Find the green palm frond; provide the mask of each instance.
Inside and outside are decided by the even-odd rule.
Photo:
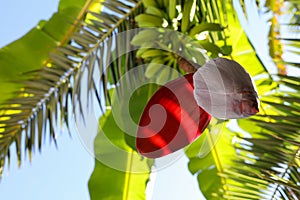
[[[299,122],[300,115],[299,108],[299,103],[300,99],[299,92],[295,94],[282,93],[266,95],[262,100],[265,110],[263,115],[259,115],[251,119],[242,121],[239,126],[251,133],[251,137],[239,136],[239,141],[236,145],[236,149],[238,153],[238,159],[235,159],[236,165],[232,166],[231,170],[223,174],[228,177],[234,173],[239,174],[244,174],[244,176],[237,180],[237,185],[232,185],[228,190],[238,190],[250,183],[254,185],[260,184],[260,188],[252,188],[260,197],[264,197],[268,199],[298,199],[300,192],[299,159],[300,137],[299,133],[300,129]],[[293,79],[296,77],[290,77]]]
[[[299,166],[299,151],[300,143],[299,132],[300,128],[297,122],[299,118],[299,114],[296,113],[292,115],[288,114],[284,116],[278,114],[274,115],[272,114],[260,115],[250,120],[243,121],[240,125],[244,130],[247,130],[251,133],[251,137],[247,137],[238,135],[238,141],[235,147],[238,154],[238,158],[234,159],[235,163],[230,169],[229,171],[224,172],[223,176],[233,179],[233,175],[238,176],[233,180],[235,181],[232,185],[228,186],[228,191],[233,193],[230,197],[239,197],[240,194],[233,194],[234,191],[242,191],[243,188],[252,185],[252,191],[259,195],[258,197],[266,199],[298,199],[300,190],[299,184],[300,182],[300,178],[298,174]],[[282,110],[279,106],[288,102],[281,99],[280,97],[268,96],[274,101],[280,100],[280,103],[273,103],[273,106],[269,109],[273,112],[277,110],[279,114]],[[286,106],[284,109],[285,113],[294,112],[295,106]],[[253,187],[259,185],[259,187]]]
[[[0,171],[2,170],[6,160],[9,160],[10,152],[9,147],[15,142],[19,162],[21,162],[22,158],[25,153],[30,153],[37,148],[40,150],[42,145],[43,133],[49,132],[54,142],[57,134],[57,126],[64,123],[68,126],[71,115],[78,109],[81,115],[83,111],[82,98],[81,85],[85,84],[89,90],[95,95],[103,109],[106,100],[109,103],[109,94],[107,90],[107,85],[109,81],[116,83],[122,72],[120,64],[126,64],[127,70],[135,65],[134,52],[129,52],[128,55],[113,59],[117,51],[128,52],[123,48],[129,48],[128,45],[120,44],[112,37],[117,33],[128,30],[135,27],[133,17],[140,12],[143,4],[139,1],[130,0],[124,1],[113,0],[104,2],[102,11],[99,13],[86,10],[85,13],[86,18],[77,25],[78,30],[68,38],[68,43],[50,54],[48,64],[40,69],[27,73],[25,77],[31,77],[19,82],[25,86],[22,90],[16,91],[17,98],[12,99],[1,105],[0,128],[5,131],[0,132]],[[93,76],[97,68],[101,78]],[[84,79],[83,76],[87,70],[88,78]],[[105,102],[100,99],[105,96]],[[109,64],[108,71],[106,69]],[[82,83],[86,80],[87,83]]]
[[[237,153],[237,157],[233,159],[235,164],[221,174],[222,177],[226,177],[231,182],[226,187],[226,191],[224,191],[224,197],[232,199],[246,199],[250,198],[257,199],[299,199],[300,195],[300,178],[299,173],[300,167],[299,162],[300,134],[299,118],[300,120],[300,96],[299,77],[287,75],[285,74],[291,69],[291,65],[282,57],[283,51],[281,42],[283,41],[281,37],[282,33],[276,31],[276,36],[274,36],[275,30],[280,29],[280,24],[277,24],[273,21],[270,32],[274,37],[269,37],[270,54],[277,66],[278,76],[273,75],[273,80],[269,81],[277,84],[277,87],[270,87],[261,98],[261,114],[249,119],[243,120],[239,120],[239,126],[248,133],[247,135],[237,134],[237,141],[235,147]],[[294,47],[298,43],[298,39],[294,38],[290,35],[288,39],[294,43]],[[294,53],[299,54],[299,49],[295,48]],[[293,63],[292,66],[298,66],[300,63]]]
[[[279,45],[270,52],[271,56],[276,64],[276,70],[268,71],[273,63],[262,62],[258,63],[253,61],[261,56],[254,51],[253,52],[249,49],[245,50],[247,46],[243,38],[237,38],[239,46],[233,44],[233,55],[234,59],[242,63],[253,76],[257,86],[261,101],[260,112],[261,114],[251,118],[238,120],[238,129],[234,126],[229,128],[234,130],[224,129],[220,140],[212,150],[210,154],[204,158],[199,158],[198,153],[201,146],[201,137],[187,150],[187,154],[190,159],[189,166],[191,173],[196,174],[198,179],[200,189],[208,199],[299,199],[300,195],[299,157],[300,137],[299,115],[300,97],[299,77],[295,76],[298,70],[292,67],[299,66],[296,60],[289,62],[281,55],[287,51]],[[246,16],[242,16],[243,20],[247,20],[245,26],[251,26],[248,13],[254,14],[258,11],[253,0],[250,4],[256,7],[249,9],[249,1],[239,6],[243,8]],[[288,39],[293,42],[288,43],[294,54],[299,55],[299,47],[297,35],[289,35]],[[278,45],[278,39],[282,37],[283,31],[276,36],[277,40],[274,44]],[[294,29],[300,26],[294,21],[290,21]],[[275,26],[271,26],[270,32],[276,30]],[[247,34],[250,42],[252,38],[248,36],[251,34],[250,30]],[[271,74],[277,70],[279,74]],[[253,46],[253,48],[260,48],[260,46]],[[281,27],[280,23],[277,27],[277,29]],[[275,40],[271,36],[269,40]],[[272,51],[276,57],[272,57]],[[292,75],[286,75],[288,71]],[[286,49],[287,45],[285,42],[284,46]],[[238,3],[241,1],[236,1],[233,3]],[[229,23],[229,27],[234,23]]]

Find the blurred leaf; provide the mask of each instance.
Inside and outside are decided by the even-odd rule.
[[[221,135],[218,141],[213,148],[209,154],[203,158],[199,158],[198,155],[202,145],[205,137],[209,137],[209,131],[207,130],[194,142],[186,149],[186,154],[190,160],[189,159],[188,167],[192,174],[196,174],[197,176],[199,187],[201,191],[207,199],[219,199],[223,196],[222,191],[226,190],[226,185],[233,182],[225,178],[218,175],[222,173],[227,169],[230,169],[233,164],[231,158],[236,156],[234,148],[231,141],[232,141],[233,134],[226,128],[223,128],[220,133]]]
[[[125,140],[125,134],[118,127],[114,120],[113,116],[109,110],[101,117],[100,124],[100,130],[95,140],[95,156],[96,165],[89,181],[89,189],[91,198],[96,200],[101,199],[146,199],[145,194],[146,184],[149,178],[150,170],[152,163],[149,159],[143,158],[128,146]]]

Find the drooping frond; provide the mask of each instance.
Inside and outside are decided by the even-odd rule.
[[[292,34],[291,29],[282,28],[282,24],[270,26],[270,32],[283,29],[275,38],[281,38],[289,32],[288,41],[293,41],[289,46],[280,44],[279,40],[270,37],[269,45],[280,45],[275,47],[270,46],[271,50],[270,54],[274,62],[266,62],[269,51],[262,55],[260,50],[264,48],[263,43],[254,43],[265,33],[259,32],[260,36],[256,35],[258,27],[264,29],[269,27],[259,27],[259,20],[264,20],[266,16],[261,16],[264,9],[258,10],[256,1],[234,1],[234,6],[238,5],[241,24],[243,24],[250,42],[254,42],[251,49],[247,48],[247,40],[234,32],[233,36],[237,41],[237,45],[233,45],[233,56],[236,61],[240,62],[253,76],[256,83],[261,102],[260,114],[249,119],[238,120],[238,125],[230,126],[222,131],[222,135],[210,154],[203,158],[199,158],[199,149],[201,149],[201,137],[187,150],[187,154],[190,159],[189,168],[192,173],[197,175],[199,187],[207,199],[299,199],[300,194],[299,157],[300,138],[299,115],[300,89],[299,84],[298,69],[294,67],[299,64],[298,59],[294,59],[292,64],[286,61],[299,54],[298,34]],[[294,24],[288,28],[295,30],[299,29],[299,25],[292,19],[289,24]],[[288,6],[294,5],[293,11],[298,10],[293,3]],[[234,24],[229,22],[229,29]],[[268,38],[262,37],[262,42]],[[258,58],[264,58],[257,63]],[[266,1],[270,3],[276,1]]]
[[[83,111],[83,106],[82,99],[88,97],[82,97],[83,84],[87,86],[88,91],[92,91],[102,107],[105,105],[105,101],[109,102],[109,94],[107,91],[107,85],[109,81],[116,83],[122,72],[121,66],[126,65],[126,71],[135,65],[134,52],[125,51],[129,48],[130,36],[126,40],[118,41],[114,35],[135,27],[134,16],[139,13],[142,6],[141,1],[128,0],[126,1],[112,0],[103,2],[102,12],[85,11],[85,19],[77,23],[77,30],[69,39],[67,44],[56,49],[49,57],[49,62],[42,68],[26,74],[27,80],[20,83],[25,85],[21,90],[17,91],[17,98],[12,99],[1,105],[0,127],[2,131],[0,134],[0,171],[2,170],[7,157],[9,160],[9,147],[15,142],[19,161],[21,161],[23,156],[27,153],[31,154],[36,148],[41,149],[43,136],[45,132],[49,132],[54,142],[57,132],[57,125],[65,123],[68,127],[70,117],[77,109],[81,114]],[[128,52],[124,57],[117,51]]]
[[[300,139],[299,132],[300,128],[299,123],[300,114],[299,105],[300,99],[299,92],[278,92],[275,94],[270,94],[263,97],[262,102],[264,109],[261,114],[253,118],[239,123],[242,128],[250,133],[252,136],[245,136],[238,134],[237,138],[237,142],[235,146],[238,156],[235,160],[235,164],[227,171],[222,175],[234,181],[228,188],[227,192],[231,193],[231,197],[241,197],[242,192],[238,192],[245,188],[250,188],[259,198],[270,199],[298,199],[300,194],[299,157]],[[300,81],[299,78],[285,76],[282,80],[289,82],[290,87],[300,87],[296,81]],[[233,175],[238,176],[239,173],[244,175],[235,179]]]
[[[239,120],[239,125],[247,134],[237,133],[235,147],[238,156],[233,159],[234,163],[229,169],[220,174],[230,182],[224,191],[223,197],[235,199],[299,199],[300,193],[300,178],[299,174],[300,166],[299,164],[300,132],[299,120],[300,116],[300,96],[299,77],[295,75],[299,72],[296,68],[300,63],[296,60],[290,62],[287,60],[299,57],[299,48],[293,48],[299,44],[298,34],[292,34],[291,30],[299,26],[294,17],[290,18],[292,26],[287,27],[282,23],[290,20],[286,18],[288,14],[286,10],[291,10],[296,11],[298,8],[291,2],[285,2],[285,6],[282,8],[273,1],[267,1],[272,3],[269,5],[274,14],[271,20],[271,24],[269,34],[270,55],[277,67],[278,75],[272,75],[272,79],[261,79],[258,89],[262,88],[261,105],[261,114],[246,120]],[[280,18],[285,19],[280,22]],[[287,43],[284,41],[293,41]]]

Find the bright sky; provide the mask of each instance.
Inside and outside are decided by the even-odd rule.
[[[89,177],[93,170],[94,159],[81,142],[78,135],[73,133],[71,139],[66,132],[62,132],[58,139],[58,149],[52,144],[46,143],[43,147],[41,153],[35,153],[32,162],[25,161],[19,170],[16,163],[16,158],[12,156],[11,166],[9,170],[5,170],[2,181],[0,183],[0,189],[1,199],[10,200],[54,200],[89,200],[89,194],[87,184]],[[42,19],[48,19],[57,10],[58,0],[28,0],[26,1],[18,0],[12,1],[2,1],[0,8],[0,22],[1,26],[0,33],[0,47],[4,46],[17,39],[23,35],[38,23]],[[152,198],[149,196],[148,200],[163,200],[167,199],[178,200],[186,199],[193,200],[199,200],[201,197],[195,177],[192,177],[187,170],[187,159],[184,157],[167,168],[158,172],[153,176],[156,180],[151,190]],[[92,130],[85,130],[89,132]]]

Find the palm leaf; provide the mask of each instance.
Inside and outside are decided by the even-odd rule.
[[[82,99],[87,97],[82,96],[83,84],[95,94],[102,108],[109,99],[109,94],[107,90],[107,85],[110,80],[114,85],[120,77],[123,63],[125,59],[128,64],[128,69],[134,67],[135,63],[129,62],[128,59],[134,57],[132,52],[126,49],[131,46],[127,45],[118,44],[114,36],[120,32],[125,31],[134,27],[131,19],[141,8],[141,2],[129,1],[106,1],[104,11],[100,12],[89,11],[86,6],[83,14],[87,18],[82,20],[76,25],[77,31],[69,37],[67,44],[58,48],[50,54],[47,65],[30,73],[26,73],[25,81],[17,82],[23,85],[22,89],[15,92],[16,98],[9,100],[1,105],[1,113],[0,122],[2,131],[0,134],[0,170],[4,166],[6,158],[9,154],[9,146],[15,142],[19,161],[20,163],[22,159],[21,156],[27,152],[31,153],[36,146],[34,143],[36,136],[38,142],[37,146],[40,150],[43,136],[42,132],[49,132],[54,142],[60,124],[69,124],[71,112],[78,113],[82,116],[84,107],[82,103]],[[116,4],[120,10],[126,10],[126,14],[121,15],[108,7],[115,7]],[[114,56],[118,57],[123,52],[128,52],[128,55],[114,59]],[[88,79],[83,79],[85,71],[88,71]],[[93,76],[96,70],[101,78]],[[105,96],[105,101],[101,101],[101,96]],[[115,54],[116,50],[120,50],[120,54]],[[73,107],[73,112],[68,109]]]
[[[259,131],[251,131],[252,138],[243,137],[236,147],[239,151],[239,155],[243,157],[235,161],[240,164],[235,166],[244,166],[243,167],[244,172],[247,172],[248,176],[266,180],[265,186],[265,190],[258,190],[262,196],[263,194],[273,196],[274,199],[297,199],[300,193],[299,182],[300,178],[295,171],[299,170],[299,152],[300,140],[298,132],[300,128],[296,122],[299,117],[299,114],[295,114],[293,110],[298,107],[291,104],[283,109],[287,115],[283,116],[280,114],[282,110],[275,103],[274,106],[265,111],[265,115],[256,117],[250,120],[245,120],[241,126],[246,130],[250,128]],[[280,101],[280,105],[289,103],[279,97],[286,97],[286,95],[273,97],[272,95],[266,97],[273,99],[273,101]],[[234,170],[240,173],[240,168],[236,167]],[[292,116],[290,113],[294,113]]]
[[[251,177],[247,177],[243,171],[237,172],[232,170],[232,166],[236,166],[235,159],[237,155],[232,142],[236,137],[235,133],[228,129],[224,128],[217,144],[213,147],[212,152],[202,159],[198,157],[199,150],[202,144],[201,141],[205,135],[201,136],[198,141],[194,143],[187,149],[186,154],[190,159],[189,164],[189,168],[192,173],[197,175],[200,190],[201,190],[207,199],[228,199],[232,198],[243,199],[260,199],[259,195],[260,193],[256,191],[256,188],[264,189],[264,187],[249,183],[252,181]],[[245,67],[250,74],[255,77],[264,74],[268,77],[269,76],[266,70],[258,58],[254,50],[240,26],[238,22],[232,17],[228,17],[229,30],[235,37],[226,41],[233,46],[231,57]],[[257,88],[266,87],[269,89],[274,86],[262,84]],[[249,181],[246,185],[242,180]],[[233,10],[227,10],[227,13],[233,12]],[[230,125],[227,122],[224,126]]]
[[[279,64],[278,60],[284,60],[279,56],[283,53],[277,45],[276,49],[273,45],[273,54],[276,50],[276,58],[271,54],[277,64],[277,69],[279,74],[279,79],[274,76],[273,81],[280,87],[271,88],[261,96],[262,104],[262,111],[263,115],[259,115],[250,119],[244,120],[239,120],[239,126],[252,135],[248,136],[237,135],[239,139],[235,146],[239,157],[234,159],[235,164],[229,170],[222,174],[232,180],[234,175],[243,174],[240,178],[234,178],[236,183],[228,187],[228,191],[242,191],[249,182],[253,185],[260,185],[259,188],[250,189],[257,194],[259,198],[274,199],[298,199],[300,190],[299,184],[300,180],[297,171],[299,168],[299,127],[297,123],[299,116],[299,96],[298,77],[287,76],[286,71],[290,67],[282,65],[284,61]],[[242,198],[245,193],[231,193],[230,198]],[[273,31],[274,21],[270,31]],[[274,36],[269,39],[274,41]],[[287,92],[292,90],[293,93]],[[284,84],[286,87],[282,87]]]
[[[275,76],[268,71],[271,67],[264,67],[265,59],[260,60],[253,49],[248,43],[247,39],[238,32],[239,30],[232,20],[228,27],[233,26],[231,30],[237,30],[237,33],[233,32],[233,35],[243,36],[234,38],[237,43],[233,43],[233,48],[232,57],[246,68],[254,78],[257,84],[262,103],[260,111],[264,114],[248,119],[238,120],[239,127],[243,129],[243,133],[237,132],[233,135],[232,131],[227,133],[228,135],[227,140],[221,139],[222,144],[217,144],[214,148],[213,152],[203,159],[198,158],[196,154],[191,154],[191,152],[196,151],[200,148],[201,144],[197,146],[197,142],[187,150],[187,154],[190,158],[189,166],[192,173],[197,175],[200,189],[208,199],[298,199],[299,195],[299,176],[297,171],[299,170],[299,111],[299,77],[289,76],[283,74]],[[231,150],[232,146],[229,145],[225,151],[230,152],[230,161],[227,160],[228,157],[222,157],[222,147],[228,143],[235,141],[235,151]],[[249,11],[249,2],[246,2],[242,10],[253,13],[256,8]],[[246,18],[243,20],[248,29]],[[214,186],[208,187],[211,182]],[[233,4],[238,5],[237,0]],[[204,176],[210,174],[209,178]],[[273,61],[280,62],[278,59]]]

